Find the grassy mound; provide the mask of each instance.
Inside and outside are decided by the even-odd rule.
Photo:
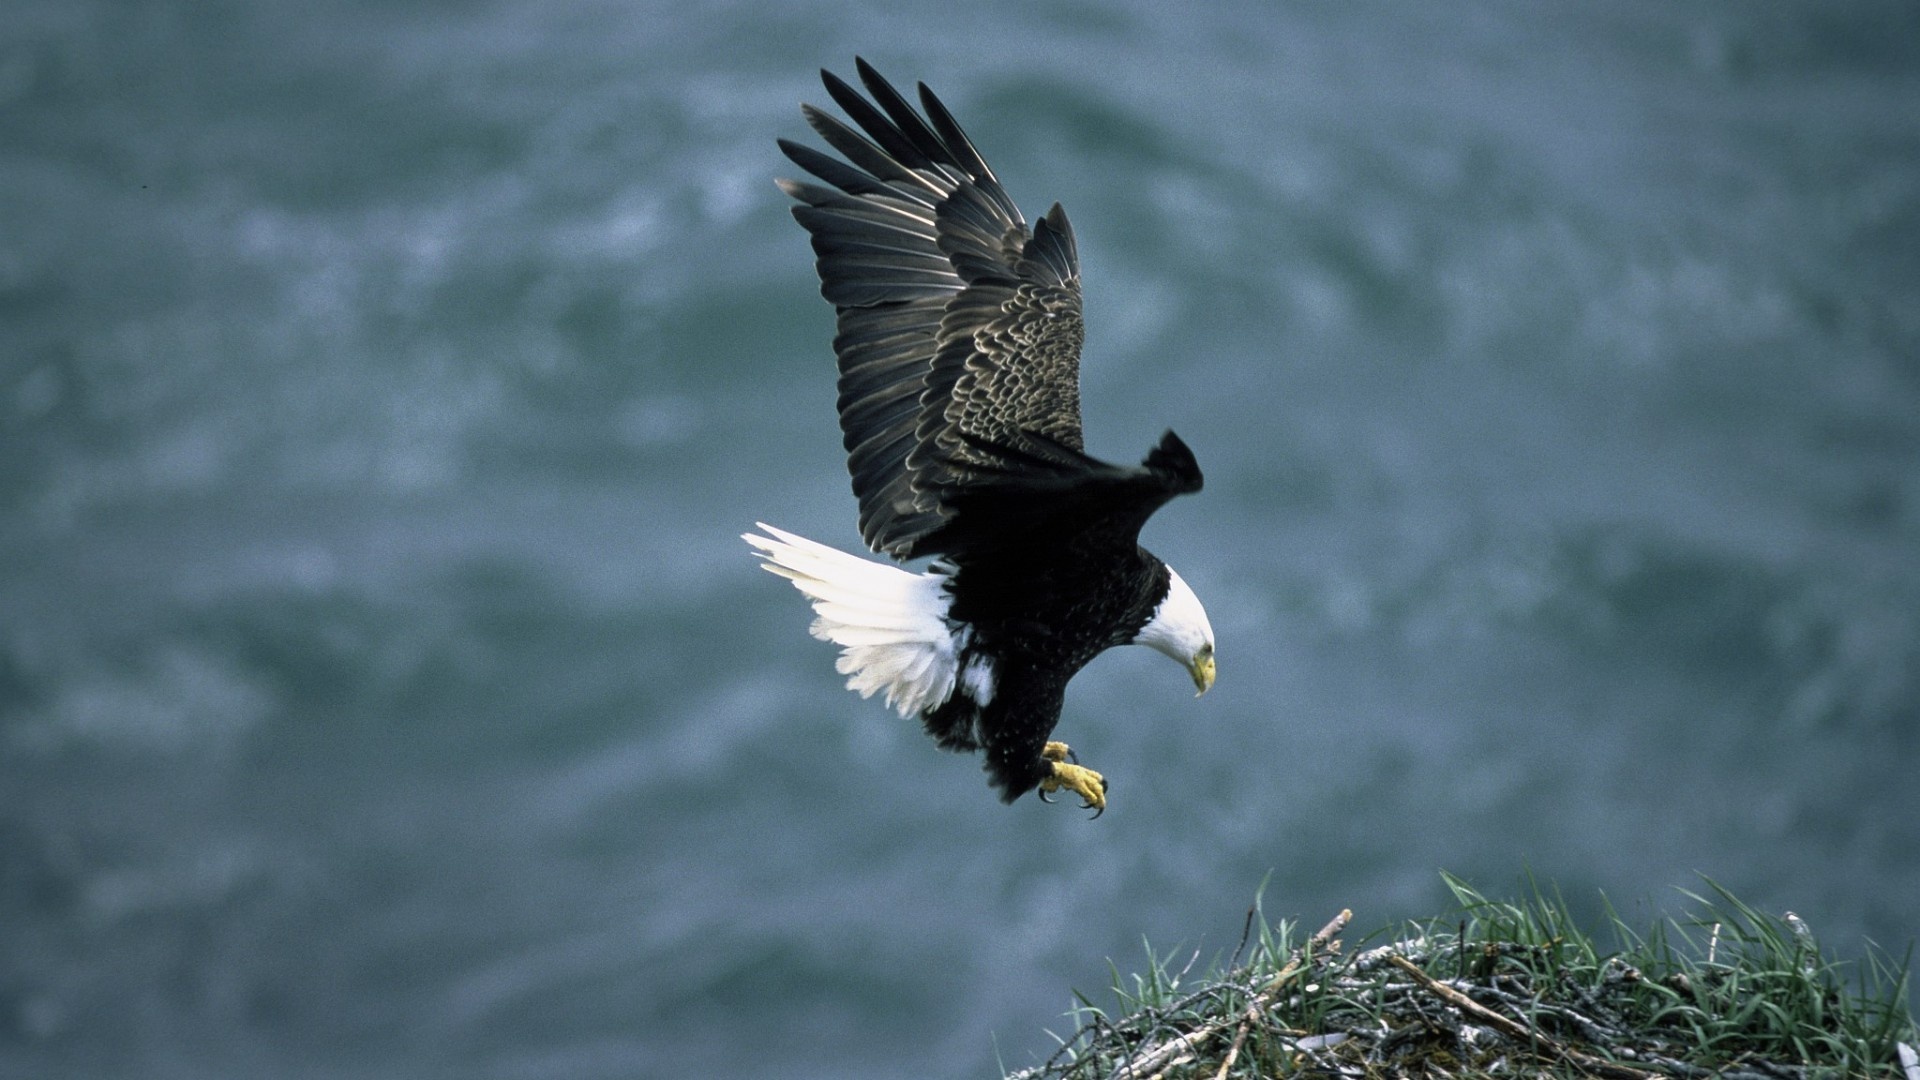
[[[1709,881],[1710,897],[1687,893],[1699,910],[1638,934],[1609,911],[1610,949],[1572,925],[1565,903],[1538,894],[1520,903],[1493,902],[1449,876],[1460,911],[1348,949],[1339,939],[1352,917],[1347,911],[1304,939],[1294,924],[1266,922],[1256,901],[1234,957],[1195,979],[1149,951],[1146,973],[1114,980],[1115,1009],[1103,1009],[1081,994],[1072,1015],[1080,1025],[1048,1063],[1009,1075],[1009,1080],[1093,1080],[1258,1077],[1500,1077],[1511,1076],[1792,1078],[1857,1076],[1920,1080],[1920,1039],[1907,1004],[1907,964],[1872,953],[1863,964],[1845,964],[1824,954],[1801,919],[1758,912]]]

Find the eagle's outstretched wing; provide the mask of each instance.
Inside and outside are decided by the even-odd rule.
[[[782,139],[779,145],[794,162],[827,185],[781,180],[781,188],[801,203],[793,214],[811,234],[824,295],[838,310],[839,411],[863,538],[872,549],[903,559],[946,549],[935,537],[955,517],[962,493],[977,481],[996,484],[1050,445],[1077,454],[1082,448],[1077,369],[1083,336],[1078,261],[1070,225],[1058,204],[1030,230],[984,160],[933,93],[919,85],[924,118],[862,59],[857,70],[873,102],[830,73],[821,72],[828,92],[864,134],[812,106],[802,106],[808,122],[845,160]]]

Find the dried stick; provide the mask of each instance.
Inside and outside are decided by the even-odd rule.
[[[1480,1004],[1465,994],[1436,980],[1404,957],[1394,953],[1387,959],[1408,974],[1428,992],[1515,1039],[1540,1045],[1556,1056],[1603,1076],[1618,1078],[1622,1080],[1656,1080],[1655,1075],[1608,1062],[1569,1048],[1542,1032]]]
[[[1215,1076],[1215,1080],[1226,1080],[1227,1077],[1243,1046],[1252,1024],[1257,1020],[1258,1010],[1250,1003],[1245,1016],[1240,1022],[1234,1038]]]
[[[1249,1015],[1241,1024],[1241,1032],[1234,1042],[1236,1047],[1244,1042],[1244,1034],[1259,1011],[1268,1007],[1284,984],[1295,975],[1318,948],[1323,948],[1348,925],[1352,917],[1351,910],[1344,909],[1313,935],[1294,955],[1278,974],[1258,991],[1249,1005]],[[1222,1019],[1205,1025],[1195,1031],[1176,1036],[1136,1058],[1130,1069],[1136,1075],[1162,1072],[1180,1054],[1194,1052],[1207,1041],[1222,1032],[1232,1021]],[[1231,1055],[1219,1075],[1223,1078],[1232,1061]]]

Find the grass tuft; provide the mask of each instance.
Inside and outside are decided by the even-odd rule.
[[[1316,1076],[1472,1078],[1513,1076],[1794,1078],[1861,1077],[1920,1080],[1920,1039],[1908,1003],[1908,954],[1896,964],[1871,946],[1863,963],[1842,962],[1822,950],[1803,920],[1758,911],[1709,880],[1704,894],[1684,891],[1695,910],[1639,932],[1607,907],[1606,943],[1576,926],[1563,899],[1531,882],[1531,896],[1516,902],[1490,900],[1456,877],[1442,875],[1458,910],[1433,920],[1377,933],[1348,950],[1338,938],[1352,916],[1345,912],[1311,936],[1284,920],[1269,923],[1257,896],[1241,941],[1231,958],[1196,975],[1197,953],[1180,962],[1147,946],[1145,970],[1125,977],[1114,969],[1111,1008],[1075,993],[1074,1029],[1047,1063],[1009,1075],[1009,1080],[1091,1080]]]

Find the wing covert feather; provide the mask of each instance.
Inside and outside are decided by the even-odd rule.
[[[872,101],[832,74],[821,72],[827,91],[852,124],[805,105],[804,118],[841,158],[783,139],[778,145],[794,163],[821,182],[780,181],[781,189],[798,202],[792,213],[811,235],[823,294],[838,310],[839,412],[863,537],[872,549],[904,559],[941,550],[937,537],[960,510],[955,495],[975,479],[1000,485],[1022,456],[993,449],[1017,446],[1029,432],[1078,452],[1082,445],[1077,374],[1083,331],[1078,263],[1070,225],[1058,204],[1031,230],[975,147],[930,89],[918,86],[923,115],[861,59],[856,68]]]

